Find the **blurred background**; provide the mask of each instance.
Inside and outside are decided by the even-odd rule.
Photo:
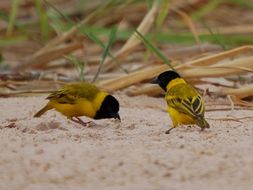
[[[252,55],[253,29],[253,0],[247,0],[116,0],[31,0],[0,0],[0,92],[1,96],[8,96],[49,92],[65,83],[82,80],[94,82],[109,91],[122,90],[127,88],[126,93],[130,95],[136,95],[145,94],[154,96],[161,93],[160,89],[147,83],[151,79],[164,70],[174,68],[194,84],[202,84],[227,88],[214,91],[222,95],[232,94],[237,96],[241,99],[253,95],[247,92],[253,89],[250,85],[246,87],[247,93],[239,96],[232,89],[240,90],[242,86],[251,82],[251,74],[253,67]],[[212,77],[214,80],[205,80]],[[219,81],[215,80],[219,76]]]

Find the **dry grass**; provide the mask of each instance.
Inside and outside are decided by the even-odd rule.
[[[215,90],[209,89],[209,93],[218,96],[232,96],[231,100],[237,105],[251,105],[251,98],[253,94],[252,85],[248,84],[252,75],[249,74],[253,71],[253,47],[247,43],[247,37],[252,36],[253,30],[251,26],[253,22],[252,11],[244,7],[228,2],[212,5],[208,9],[199,1],[193,1],[189,4],[184,1],[172,1],[161,6],[169,7],[168,10],[161,7],[158,0],[149,5],[145,2],[135,3],[131,1],[122,2],[118,4],[109,1],[104,3],[97,1],[88,6],[77,1],[77,6],[70,7],[68,2],[56,0],[48,2],[44,1],[41,15],[37,15],[32,1],[22,2],[18,8],[18,12],[12,13],[10,1],[4,1],[0,3],[0,7],[4,8],[3,15],[12,15],[12,23],[4,22],[0,23],[0,32],[4,35],[8,29],[8,37],[3,36],[1,56],[5,59],[1,62],[9,67],[8,72],[0,69],[0,95],[5,96],[40,93],[51,91],[63,83],[78,80],[75,76],[75,67],[64,57],[71,54],[85,63],[85,79],[91,81],[97,70],[105,44],[108,39],[108,31],[111,27],[118,26],[118,38],[109,52],[102,67],[102,72],[99,76],[98,86],[109,91],[121,90],[131,96],[145,94],[153,97],[161,94],[161,90],[156,86],[149,84],[149,81],[163,71],[170,69],[154,51],[145,48],[133,29],[135,29],[156,47],[158,51],[168,58],[173,66],[183,77],[194,85],[199,85],[204,90],[203,86],[215,86]],[[36,28],[38,24],[42,26],[49,26],[49,39],[45,42],[41,42],[43,31]],[[223,18],[223,9],[232,7],[229,18]],[[218,78],[224,79],[219,85],[206,79]],[[35,81],[48,84],[36,88],[31,84]],[[192,38],[191,44],[187,43],[187,38],[181,38],[185,33]],[[244,8],[245,17],[237,18],[237,14]],[[23,51],[27,48],[21,45],[30,42],[29,52]],[[29,7],[31,14],[24,19],[24,13]],[[61,30],[59,25],[64,25],[68,29]],[[210,11],[216,9],[213,18]],[[229,48],[225,52],[220,46]],[[47,16],[47,20],[43,20],[41,16]],[[203,25],[203,20],[211,25]],[[230,39],[233,43],[229,44],[225,43]],[[229,77],[235,78],[239,80],[230,80]],[[245,81],[239,81],[240,76]],[[50,10],[52,15],[46,14]],[[31,31],[25,29],[29,26]],[[173,44],[168,41],[175,40]],[[85,15],[82,10],[86,9]],[[11,33],[8,28],[12,27]],[[75,20],[79,17],[79,22]],[[211,40],[216,46],[211,44]],[[7,41],[12,39],[14,42]],[[213,33],[209,34],[211,29]],[[241,35],[245,35],[243,39]]]

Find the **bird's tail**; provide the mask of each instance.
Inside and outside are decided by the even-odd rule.
[[[47,111],[53,108],[47,104],[47,105],[37,112],[34,116],[35,117],[39,117]]]
[[[196,124],[203,129],[208,128],[210,127],[209,123],[203,118],[205,117],[198,117],[195,121]]]

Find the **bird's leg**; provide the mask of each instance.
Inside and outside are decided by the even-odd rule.
[[[170,131],[174,129],[176,127],[172,127],[166,131],[165,134],[170,134]]]
[[[76,117],[79,122],[83,125],[87,127],[89,127],[93,126],[94,122],[92,121],[85,122],[81,119],[78,117]]]
[[[80,124],[81,124],[79,120],[75,119],[74,118],[74,117],[69,118],[74,122]]]
[[[81,119],[79,117],[75,117],[80,123],[81,124],[84,126],[87,126],[87,123],[89,123],[89,122],[85,122]]]
[[[71,120],[76,123],[80,124],[86,127],[89,126],[87,127],[91,126],[89,125],[91,122],[92,121],[86,122],[85,122],[81,119],[78,117],[71,117]]]

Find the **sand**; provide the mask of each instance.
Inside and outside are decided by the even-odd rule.
[[[43,190],[47,189],[72,190],[86,189],[91,190],[104,189],[108,190],[125,189],[134,189],[147,190],[164,189],[177,190],[181,189],[194,190],[202,189],[209,190],[219,189],[228,190],[234,190],[241,189],[248,190],[253,188],[253,120],[249,118],[253,115],[252,111],[242,110],[230,112],[218,111],[205,113],[212,128],[203,132],[197,127],[189,127],[185,126],[175,129],[169,134],[164,133],[171,125],[171,121],[167,114],[159,107],[165,107],[164,99],[160,98],[154,98],[142,96],[131,98],[122,95],[118,95],[121,105],[120,115],[122,119],[122,123],[112,120],[100,120],[93,122],[93,126],[89,128],[80,126],[69,121],[65,117],[51,110],[40,118],[32,118],[33,114],[46,103],[43,97],[32,97],[0,99],[0,180],[0,190]],[[216,118],[225,117],[228,113],[232,117],[250,117],[239,121],[212,120]],[[83,117],[84,120],[90,121],[90,119]]]

